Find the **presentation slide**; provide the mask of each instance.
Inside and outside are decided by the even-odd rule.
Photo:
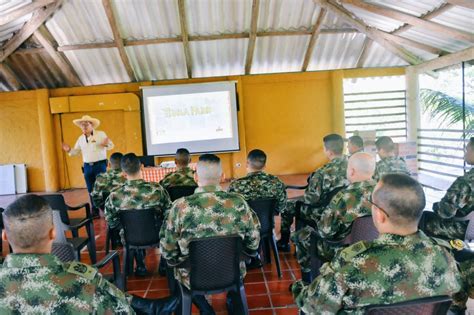
[[[175,153],[176,149],[183,147],[193,153],[237,151],[239,147],[235,87],[235,82],[219,82],[213,83],[149,87],[143,88],[144,104],[144,123],[146,134],[146,150],[148,155],[170,155]]]

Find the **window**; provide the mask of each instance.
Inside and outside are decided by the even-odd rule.
[[[388,77],[378,77],[351,79],[345,79],[343,84],[344,90],[345,121],[346,131],[346,137],[350,137],[357,131],[376,131],[376,137],[385,136],[391,136],[395,142],[406,142],[407,136],[406,101],[405,76],[390,76]]]

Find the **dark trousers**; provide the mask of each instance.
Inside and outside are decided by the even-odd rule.
[[[84,176],[86,183],[87,189],[89,193],[90,201],[91,199],[92,208],[96,208],[93,203],[91,196],[90,198],[90,193],[92,192],[96,179],[97,175],[101,173],[105,173],[107,169],[107,160],[102,160],[104,161],[97,162],[91,165],[88,163],[84,163],[83,170]]]

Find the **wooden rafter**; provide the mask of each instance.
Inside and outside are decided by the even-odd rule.
[[[1,63],[0,64],[0,73],[4,78],[10,87],[14,90],[19,90],[23,87],[21,83],[15,73],[12,71],[10,67],[3,62]]]
[[[36,0],[36,1],[20,7],[14,10],[0,16],[0,25],[3,25],[13,21],[26,15],[31,13],[40,8],[50,4],[54,2],[56,0]]]
[[[77,74],[70,64],[62,54],[56,50],[55,46],[49,38],[51,37],[48,33],[47,28],[42,27],[34,32],[33,37],[36,41],[42,45],[44,49],[61,71],[71,86],[81,86],[82,84]]]
[[[370,12],[393,19],[424,29],[436,32],[441,36],[452,37],[456,39],[470,42],[474,42],[474,36],[470,33],[444,25],[428,20],[423,19],[403,12],[379,6],[368,3],[361,0],[342,0],[343,3],[349,4],[355,6],[364,10]]]
[[[245,74],[250,74],[253,58],[256,42],[257,35],[258,17],[259,13],[260,1],[258,0],[253,0],[252,7],[252,12],[250,29],[249,38],[246,57],[245,70]]]
[[[326,9],[322,8],[321,8],[317,19],[314,25],[313,25],[311,37],[306,51],[303,63],[302,70],[303,72],[306,71],[310,61],[315,45],[319,36],[322,23],[326,15]]]
[[[474,1],[470,0],[444,0],[453,5],[465,7],[470,9],[474,10]]]
[[[423,59],[399,45],[395,43],[389,41],[385,38],[384,33],[374,28],[370,27],[356,17],[349,11],[340,5],[336,3],[330,2],[326,0],[313,0],[322,7],[323,7],[329,10],[338,17],[350,24],[364,34],[382,46],[410,64],[414,65],[423,62]]]
[[[364,41],[363,46],[361,50],[361,52],[359,56],[356,64],[356,68],[362,68],[367,58],[370,51],[371,46],[373,45],[373,41],[371,38],[367,37],[366,37]]]
[[[113,10],[112,5],[110,0],[102,0],[103,6],[113,34],[115,46],[117,47],[120,57],[128,75],[131,81],[137,81],[137,79],[134,72],[127,54],[125,50],[123,41],[121,37],[117,22]]]
[[[33,15],[31,19],[4,45],[0,54],[0,62],[2,62],[11,54],[26,40],[53,14],[63,1],[57,0],[56,1],[42,8],[37,10]]]
[[[192,78],[192,62],[189,44],[189,34],[187,29],[186,14],[185,5],[184,0],[178,0],[179,14],[181,29],[182,39],[184,51],[186,62],[186,66],[187,70],[188,78]]]
[[[436,55],[440,55],[445,54],[447,53],[441,49],[425,44],[418,42],[412,40],[407,38],[380,31],[383,36],[386,40],[394,42],[401,45],[405,45],[426,51]]]
[[[454,6],[448,3],[444,3],[437,8],[419,17],[425,20],[430,20],[446,12],[452,8],[454,7]],[[400,27],[392,32],[390,33],[396,35],[397,35],[408,30],[412,28],[413,26],[409,24],[405,24]]]

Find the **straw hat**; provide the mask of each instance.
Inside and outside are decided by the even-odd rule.
[[[91,123],[93,128],[95,129],[96,128],[100,125],[100,121],[98,119],[90,117],[91,116],[85,115],[82,118],[73,120],[73,123],[79,127],[82,127],[79,125],[83,122],[89,122]]]

